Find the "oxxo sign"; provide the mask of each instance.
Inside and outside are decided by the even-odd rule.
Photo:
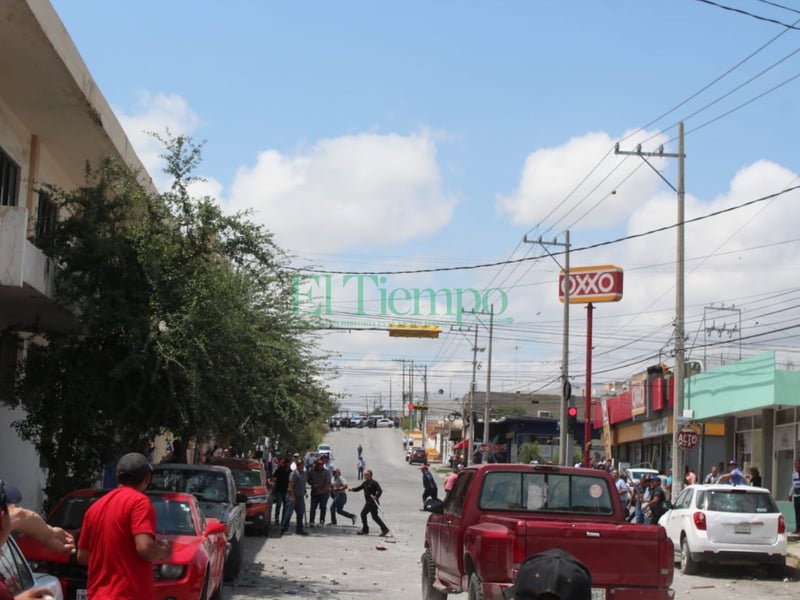
[[[621,300],[623,293],[623,271],[621,267],[610,265],[571,268],[569,272],[569,303],[615,302]],[[565,294],[565,274],[563,270],[559,277],[559,299],[563,303]]]
[[[692,427],[684,427],[680,429],[676,435],[676,440],[678,445],[681,449],[688,450],[693,448],[699,443],[699,435],[696,429]]]

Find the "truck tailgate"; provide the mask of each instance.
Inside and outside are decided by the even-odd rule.
[[[592,586],[663,588],[669,586],[672,580],[673,556],[660,556],[671,550],[664,529],[658,526],[583,522],[571,522],[538,520],[517,523],[517,535],[521,535],[524,528],[525,557],[555,547],[560,548],[573,555],[587,566],[592,576]]]

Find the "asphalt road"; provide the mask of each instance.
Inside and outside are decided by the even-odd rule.
[[[340,526],[309,529],[310,536],[287,535],[279,538],[275,526],[269,538],[247,537],[243,571],[236,584],[226,584],[222,600],[313,598],[412,600],[421,599],[420,566],[427,512],[421,512],[422,479],[419,466],[410,466],[405,463],[402,447],[402,432],[394,429],[349,429],[330,433],[325,440],[333,446],[334,461],[353,488],[357,485],[356,472],[357,445],[361,442],[367,467],[384,489],[382,509],[393,536],[387,538],[378,537],[379,527],[372,525],[370,536],[356,536],[361,521],[354,527],[345,519],[339,518]],[[696,576],[683,576],[676,570],[674,583],[675,597],[702,600],[749,598],[792,599],[800,598],[800,583],[794,578],[770,579],[760,569],[728,568],[714,569]],[[351,493],[344,510],[358,514],[363,506],[363,494]],[[636,568],[636,565],[620,565],[621,570]],[[436,475],[442,493],[443,476]]]

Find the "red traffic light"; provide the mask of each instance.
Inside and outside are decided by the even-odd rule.
[[[577,417],[578,413],[578,408],[574,406],[570,406],[572,407],[568,407],[568,416],[571,417]]]

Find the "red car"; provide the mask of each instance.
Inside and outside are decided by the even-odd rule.
[[[222,575],[226,549],[225,525],[216,520],[204,516],[193,496],[189,494],[168,492],[147,492],[156,510],[157,538],[169,540],[173,548],[172,557],[167,561],[154,564],[154,579],[157,599],[194,600],[217,599],[221,597]],[[74,599],[86,589],[86,568],[76,563],[74,555],[69,556],[49,550],[30,537],[23,535],[16,540],[35,571],[48,573],[60,579],[66,599]],[[109,491],[105,489],[86,489],[73,492],[62,498],[48,515],[47,523],[64,528],[78,539],[85,512],[92,503]]]
[[[266,536],[269,530],[271,509],[271,486],[261,461],[254,459],[219,457],[212,460],[212,464],[228,467],[232,472],[236,489],[247,497],[246,508],[246,524],[252,530]]]

